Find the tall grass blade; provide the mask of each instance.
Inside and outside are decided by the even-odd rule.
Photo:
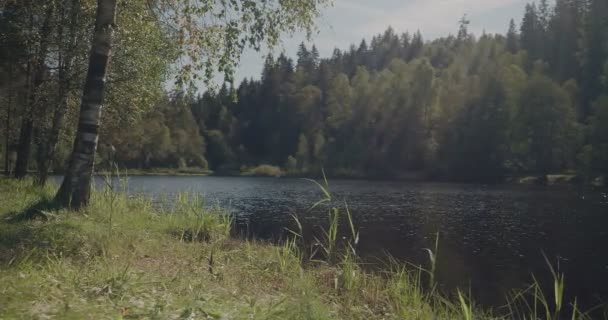
[[[437,262],[437,258],[439,246],[439,233],[436,233],[434,251],[428,248],[424,248],[423,250],[427,252],[429,257],[429,259],[431,266],[430,270],[425,270],[429,275],[429,289],[434,290],[435,285],[435,281]]]
[[[458,290],[458,296],[461,310],[462,314],[464,320],[473,320],[473,311],[472,304],[467,301],[467,300],[460,290]]]

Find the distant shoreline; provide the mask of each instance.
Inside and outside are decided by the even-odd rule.
[[[545,183],[541,183],[539,177],[532,175],[510,176],[501,181],[494,181],[454,180],[437,178],[433,178],[420,174],[398,175],[393,176],[379,175],[361,175],[357,174],[353,175],[334,175],[328,174],[326,179],[357,180],[366,180],[375,181],[380,180],[400,182],[426,182],[474,184],[501,185],[533,185],[556,186],[583,186],[581,177],[575,174],[569,173],[563,173],[561,174],[549,174]],[[118,176],[167,177],[244,177],[291,178],[314,179],[323,179],[323,175],[284,174],[280,176],[262,175],[250,175],[233,172],[222,172],[187,170],[143,170],[135,169],[133,170],[120,170]],[[595,187],[606,187],[605,182],[597,179],[588,186]],[[95,172],[95,176],[105,176],[109,175],[116,176],[116,174],[108,171],[104,171]],[[62,173],[57,173],[54,175],[62,175]]]

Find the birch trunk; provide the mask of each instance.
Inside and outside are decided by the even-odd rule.
[[[56,196],[56,200],[59,204],[76,209],[87,205],[90,198],[91,182],[98,140],[98,133],[100,124],[106,73],[109,61],[116,9],[116,0],[98,0],[95,28],[89,60],[89,65],[82,98],[78,127],[72,153],[64,180]]]

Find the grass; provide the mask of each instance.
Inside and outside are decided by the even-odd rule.
[[[279,244],[231,238],[232,219],[221,208],[205,206],[204,199],[194,194],[181,194],[171,209],[160,211],[144,198],[130,198],[118,187],[109,185],[93,193],[91,205],[80,212],[69,212],[52,206],[53,186],[42,189],[32,187],[29,181],[0,180],[0,315],[0,319],[343,319],[499,319],[478,307],[462,292],[452,297],[443,296],[423,285],[428,277],[425,272],[392,262],[383,272],[371,273],[363,270],[356,254],[359,237],[348,208],[330,208],[332,223],[337,224],[345,216],[351,233],[339,236],[338,229],[326,231],[327,239],[318,239],[324,253],[320,259],[309,259],[301,245],[301,230],[292,231],[292,237]],[[503,319],[545,319],[545,314],[561,320],[565,314],[561,300],[559,309],[552,306],[551,294],[543,295],[538,282],[534,286],[513,296],[509,312]],[[556,282],[556,297],[563,297],[564,277],[554,270]],[[577,311],[570,319],[587,319]],[[433,251],[429,250],[434,261],[438,248],[438,242]],[[346,237],[345,244],[335,240]]]

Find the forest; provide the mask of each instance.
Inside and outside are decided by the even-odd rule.
[[[161,168],[207,170],[220,174],[236,174],[261,165],[278,166],[285,175],[318,176],[322,169],[330,176],[359,177],[388,177],[485,182],[497,182],[517,176],[538,176],[542,181],[550,174],[570,174],[587,183],[608,174],[608,5],[605,0],[558,0],[553,4],[544,0],[526,5],[523,21],[511,21],[504,34],[471,34],[468,29],[470,23],[465,15],[454,35],[426,41],[420,31],[400,33],[389,27],[385,32],[344,49],[335,49],[332,57],[320,57],[317,47],[302,44],[294,60],[284,54],[267,55],[260,79],[245,79],[238,85],[229,77],[225,84],[206,90],[180,73],[180,90],[166,91],[179,62],[178,39],[152,18],[141,15],[145,0],[121,3],[117,24],[129,27],[117,29],[109,71],[96,168],[105,170],[117,164],[119,168],[149,170]],[[84,79],[94,5],[84,0],[71,0],[73,6],[5,9],[0,16],[0,109],[4,171],[20,177],[33,170],[41,176],[63,172],[67,166]],[[37,10],[36,19],[31,18],[31,10]]]

